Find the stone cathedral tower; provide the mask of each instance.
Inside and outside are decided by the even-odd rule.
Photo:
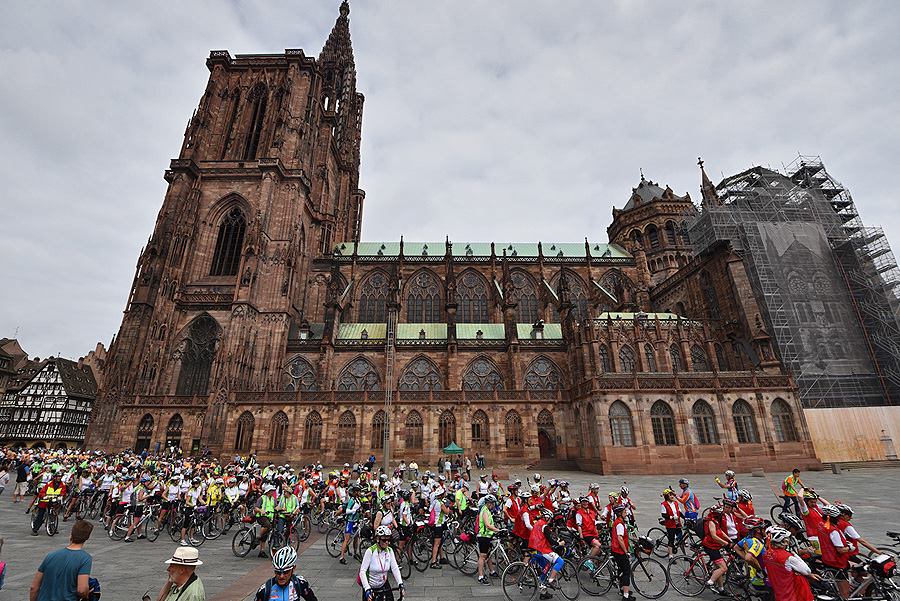
[[[357,92],[355,67],[349,28],[349,4],[344,0],[335,25],[317,59],[296,48],[280,54],[230,55],[228,51],[212,51],[206,63],[211,75],[198,107],[187,125],[180,153],[165,173],[168,188],[153,231],[141,253],[120,330],[109,352],[105,384],[96,405],[87,443],[88,447],[133,445],[133,426],[125,436],[125,408],[132,404],[182,406],[180,427],[169,424],[170,435],[152,437],[157,441],[174,437],[217,447],[224,429],[224,408],[230,390],[277,390],[289,328],[303,321],[307,305],[307,272],[311,259],[330,250],[334,241],[359,241],[364,192],[358,188],[363,95]]]

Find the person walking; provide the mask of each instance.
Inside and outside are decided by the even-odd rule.
[[[203,564],[199,557],[199,552],[196,548],[181,546],[176,549],[172,557],[166,561],[168,578],[160,593],[157,601],[206,601],[205,590],[202,582],[195,572],[195,568]]]
[[[17,466],[16,471],[17,469],[16,486],[14,492],[14,503],[17,503],[23,500],[28,490],[28,483],[29,469],[27,463],[24,461],[20,461]]]
[[[70,537],[70,545],[47,554],[41,563],[31,583],[29,601],[76,601],[87,598],[90,591],[89,579],[92,566],[92,556],[82,549],[93,529],[92,523],[78,519],[73,525]]]
[[[0,465],[0,496],[2,496],[3,492],[8,484],[10,479],[9,472],[6,464],[2,464],[4,465]]]

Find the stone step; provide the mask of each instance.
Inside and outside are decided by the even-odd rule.
[[[856,461],[840,462],[823,462],[823,469],[835,471],[835,467],[841,470],[861,469],[880,468],[900,468],[900,460],[894,459],[889,460]]]

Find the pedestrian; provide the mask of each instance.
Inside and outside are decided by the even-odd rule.
[[[174,551],[173,557],[166,561],[168,578],[159,595],[158,601],[206,601],[204,586],[202,582],[195,572],[195,568],[203,564],[199,557],[197,548],[181,546]]]
[[[413,473],[412,481],[418,480],[419,476],[419,470],[418,465],[416,461],[411,461],[409,464],[409,471],[410,469]]]
[[[0,465],[0,496],[2,496],[3,492],[8,484],[10,479],[8,468],[6,464],[2,464],[4,465]]]
[[[467,480],[471,480],[471,475],[472,463],[471,459],[467,456],[465,459],[465,466],[466,476]]]
[[[89,539],[93,526],[89,521],[77,520],[73,525],[68,546],[49,553],[41,563],[33,579],[30,590],[30,601],[77,601],[88,597],[90,590],[89,581],[92,564],[92,556],[83,550],[84,543]]]
[[[14,491],[14,503],[17,503],[23,500],[28,490],[29,468],[25,460],[19,462],[17,468],[16,487]]]
[[[449,460],[449,456],[444,462],[444,470],[445,476],[449,478],[452,472],[452,468],[450,458]]]

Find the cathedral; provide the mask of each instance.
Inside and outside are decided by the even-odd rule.
[[[253,454],[278,461],[337,463],[375,454],[430,464],[451,444],[486,456],[489,463],[516,464],[561,461],[600,473],[659,473],[818,466],[795,374],[786,368],[755,273],[738,246],[718,238],[701,249],[693,238],[705,208],[724,204],[700,163],[701,203],[642,177],[612,216],[607,243],[578,236],[575,242],[362,241],[361,234],[365,194],[358,182],[364,99],[357,87],[346,0],[322,51],[315,58],[296,48],[277,54],[232,55],[226,51],[210,52],[208,85],[187,127],[180,153],[164,174],[168,187],[153,232],[140,255],[122,323],[108,353],[86,443],[89,448],[210,450],[224,456]]]

